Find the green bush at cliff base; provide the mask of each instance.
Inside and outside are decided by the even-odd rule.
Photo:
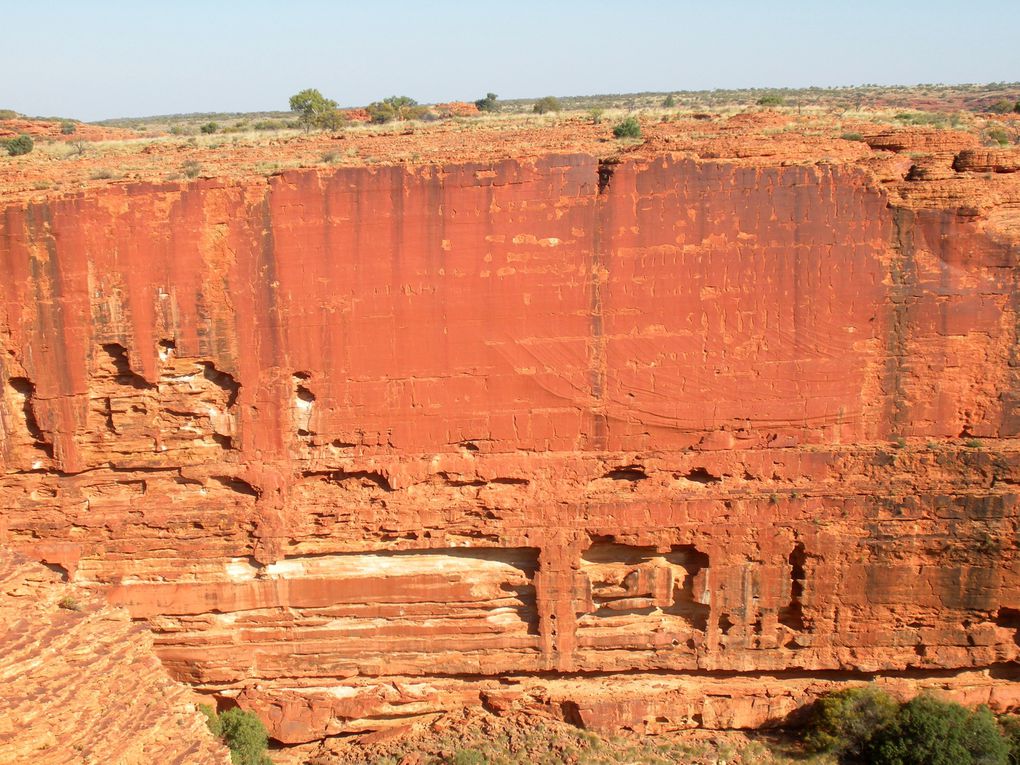
[[[1008,765],[1010,745],[1000,732],[995,719],[986,706],[973,711],[955,703],[943,701],[927,695],[920,695],[902,706],[893,721],[876,732],[863,750],[863,760],[874,765]]]
[[[1014,716],[1003,716],[999,721],[1002,733],[1007,742],[1008,748],[1007,762],[1011,765],[1020,765],[1020,717]]]
[[[207,718],[207,725],[212,733],[223,740],[230,750],[232,764],[237,765],[274,765],[265,753],[268,745],[268,736],[266,728],[255,714],[236,708],[230,709],[219,715],[209,705],[201,705],[200,709]]]
[[[843,689],[824,696],[816,703],[812,720],[805,738],[805,743],[809,749],[818,752],[830,752],[844,758],[852,758],[860,755],[877,730],[891,723],[897,713],[899,706],[896,700],[883,691],[873,686],[863,686]]]

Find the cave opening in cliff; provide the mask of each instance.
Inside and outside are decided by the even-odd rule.
[[[691,545],[674,545],[663,551],[655,547],[627,545],[608,538],[595,538],[589,548],[583,553],[580,565],[586,588],[586,600],[579,623],[581,638],[586,629],[603,630],[615,624],[630,624],[630,629],[651,629],[657,624],[667,624],[686,639],[691,632],[706,632],[711,606],[700,601],[696,588],[704,587],[709,561],[708,556]],[[632,617],[643,617],[636,622]]]
[[[807,557],[804,544],[798,541],[788,557],[788,562],[790,573],[790,600],[788,605],[779,611],[779,623],[796,632],[803,632],[806,628],[803,611],[803,598],[806,579],[806,567]]]
[[[27,434],[33,441],[33,446],[46,454],[48,458],[53,458],[53,446],[48,441],[39,424],[35,411],[34,399],[36,392],[35,386],[30,379],[23,377],[10,377],[7,382],[12,394],[16,409],[20,408],[21,418]]]
[[[621,161],[616,158],[607,158],[599,160],[598,167],[598,192],[600,195],[608,192],[615,171],[617,166]]]
[[[101,346],[102,350],[108,357],[100,361],[100,369],[105,368],[114,378],[115,382],[119,385],[140,390],[149,390],[155,387],[131,368],[127,348],[119,343],[106,343]]]

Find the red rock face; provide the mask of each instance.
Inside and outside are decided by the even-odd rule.
[[[467,703],[497,704],[501,694],[528,694],[587,724],[637,727],[773,723],[846,671],[940,678],[1002,708],[1011,706],[1020,626],[1015,485],[1020,479],[1015,245],[963,208],[899,202],[865,168],[833,164],[775,166],[654,156],[609,163],[581,153],[491,164],[298,171],[249,182],[123,186],[0,212],[0,366],[4,386],[0,538],[99,587],[154,628],[161,658],[177,677],[258,710],[281,741],[297,742]],[[665,693],[689,700],[666,709],[649,699]]]

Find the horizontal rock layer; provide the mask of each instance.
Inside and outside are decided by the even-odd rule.
[[[736,164],[664,154],[606,159],[575,154],[486,164],[298,171],[246,183],[136,184],[40,203],[8,205],[0,216],[0,364],[3,388],[0,535],[5,543],[67,570],[75,581],[99,587],[153,628],[160,657],[176,677],[260,711],[281,741],[297,742],[486,699],[493,679],[528,676],[551,692],[558,677],[718,674],[826,679],[833,672],[941,674],[991,669],[987,687],[1007,683],[1020,651],[1020,565],[1016,552],[1020,458],[1017,369],[1017,245],[972,209],[950,208],[920,174],[892,188],[854,164]],[[595,721],[641,719],[600,706],[575,682],[573,704]],[[762,723],[775,718],[768,703],[751,700],[756,716],[713,707],[712,720]],[[663,714],[638,692],[619,702],[650,723]],[[902,186],[924,189],[907,205]]]
[[[121,765],[147,765],[154,762],[188,765],[229,765],[229,751],[212,737],[187,688],[171,680],[152,652],[152,637],[123,610],[107,607],[102,598],[80,587],[61,582],[61,575],[0,548],[0,763],[117,763]]]

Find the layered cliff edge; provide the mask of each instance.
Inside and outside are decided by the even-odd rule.
[[[1,544],[62,568],[151,626],[158,655],[176,678],[259,712],[277,740],[291,743],[375,727],[468,704],[532,703],[587,725],[610,728],[746,727],[779,722],[825,687],[878,675],[944,688],[1004,710],[1016,708],[1020,625],[1017,484],[1020,480],[1017,337],[1020,182],[1014,150],[985,151],[969,136],[948,131],[889,131],[835,153],[831,142],[742,130],[695,152],[666,129],[640,148],[608,156],[578,151],[455,163],[294,170],[267,177],[110,185],[69,196],[8,200],[0,213]]]
[[[87,589],[62,582],[60,574],[0,548],[0,763],[115,763],[119,765],[145,765],[152,762],[177,763],[184,765],[230,765],[230,752],[212,737],[187,688],[171,680],[153,653],[150,633],[121,609],[110,608],[101,597]]]

